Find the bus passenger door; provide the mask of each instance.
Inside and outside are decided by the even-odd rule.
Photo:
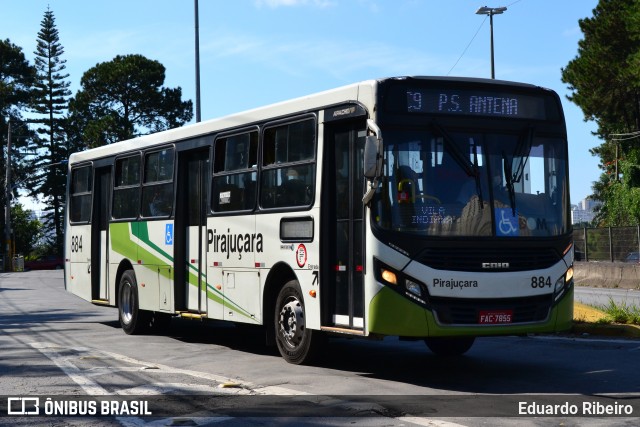
[[[68,291],[88,301],[93,300],[93,293],[91,277],[91,243],[92,229],[93,187],[94,174],[92,165],[85,165],[72,169],[71,174],[68,205],[66,210],[66,214],[69,224],[65,232],[65,257],[66,261],[65,272],[65,286]]]
[[[93,204],[91,226],[91,250],[90,265],[91,287],[91,297],[93,302],[105,304],[109,302],[108,279],[108,269],[109,265],[108,252],[108,236],[109,202],[111,195],[111,167],[95,168]]]
[[[363,246],[363,181],[362,162],[364,147],[364,123],[354,122],[350,124],[325,124],[324,154],[321,233],[321,249],[323,257],[321,275],[321,285],[323,298],[323,325],[333,327],[364,331]]]
[[[187,311],[200,314],[207,313],[206,243],[207,184],[210,178],[209,148],[179,153],[178,169],[177,198],[174,239],[175,247],[175,255],[174,297],[176,311]]]

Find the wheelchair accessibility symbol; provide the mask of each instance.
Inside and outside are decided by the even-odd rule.
[[[165,245],[173,245],[173,224],[166,224],[165,229]]]
[[[512,209],[508,208],[495,208],[496,232],[497,236],[519,236],[519,221],[517,213],[514,217]]]

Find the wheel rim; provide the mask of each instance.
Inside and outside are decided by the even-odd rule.
[[[286,304],[284,304],[280,312],[279,319],[279,332],[287,345],[292,348],[299,346],[302,341],[304,334],[304,311],[301,302],[295,298],[290,298]]]
[[[132,306],[133,299],[132,294],[132,288],[130,282],[123,283],[123,288],[121,294],[120,308],[122,321],[126,324],[130,324],[133,317]]]

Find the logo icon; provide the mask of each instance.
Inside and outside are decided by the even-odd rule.
[[[7,400],[7,415],[39,415],[40,411],[39,404],[39,397],[9,397]]]
[[[166,224],[165,229],[165,245],[173,245],[173,224]]]
[[[496,228],[496,236],[519,236],[519,221],[518,216],[513,214],[512,209],[508,208],[495,208]]]

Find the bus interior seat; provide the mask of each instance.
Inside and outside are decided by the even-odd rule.
[[[298,179],[291,179],[284,182],[282,186],[283,195],[283,201],[284,205],[290,206],[294,206],[305,205],[309,203],[306,190],[307,186],[304,180]]]

